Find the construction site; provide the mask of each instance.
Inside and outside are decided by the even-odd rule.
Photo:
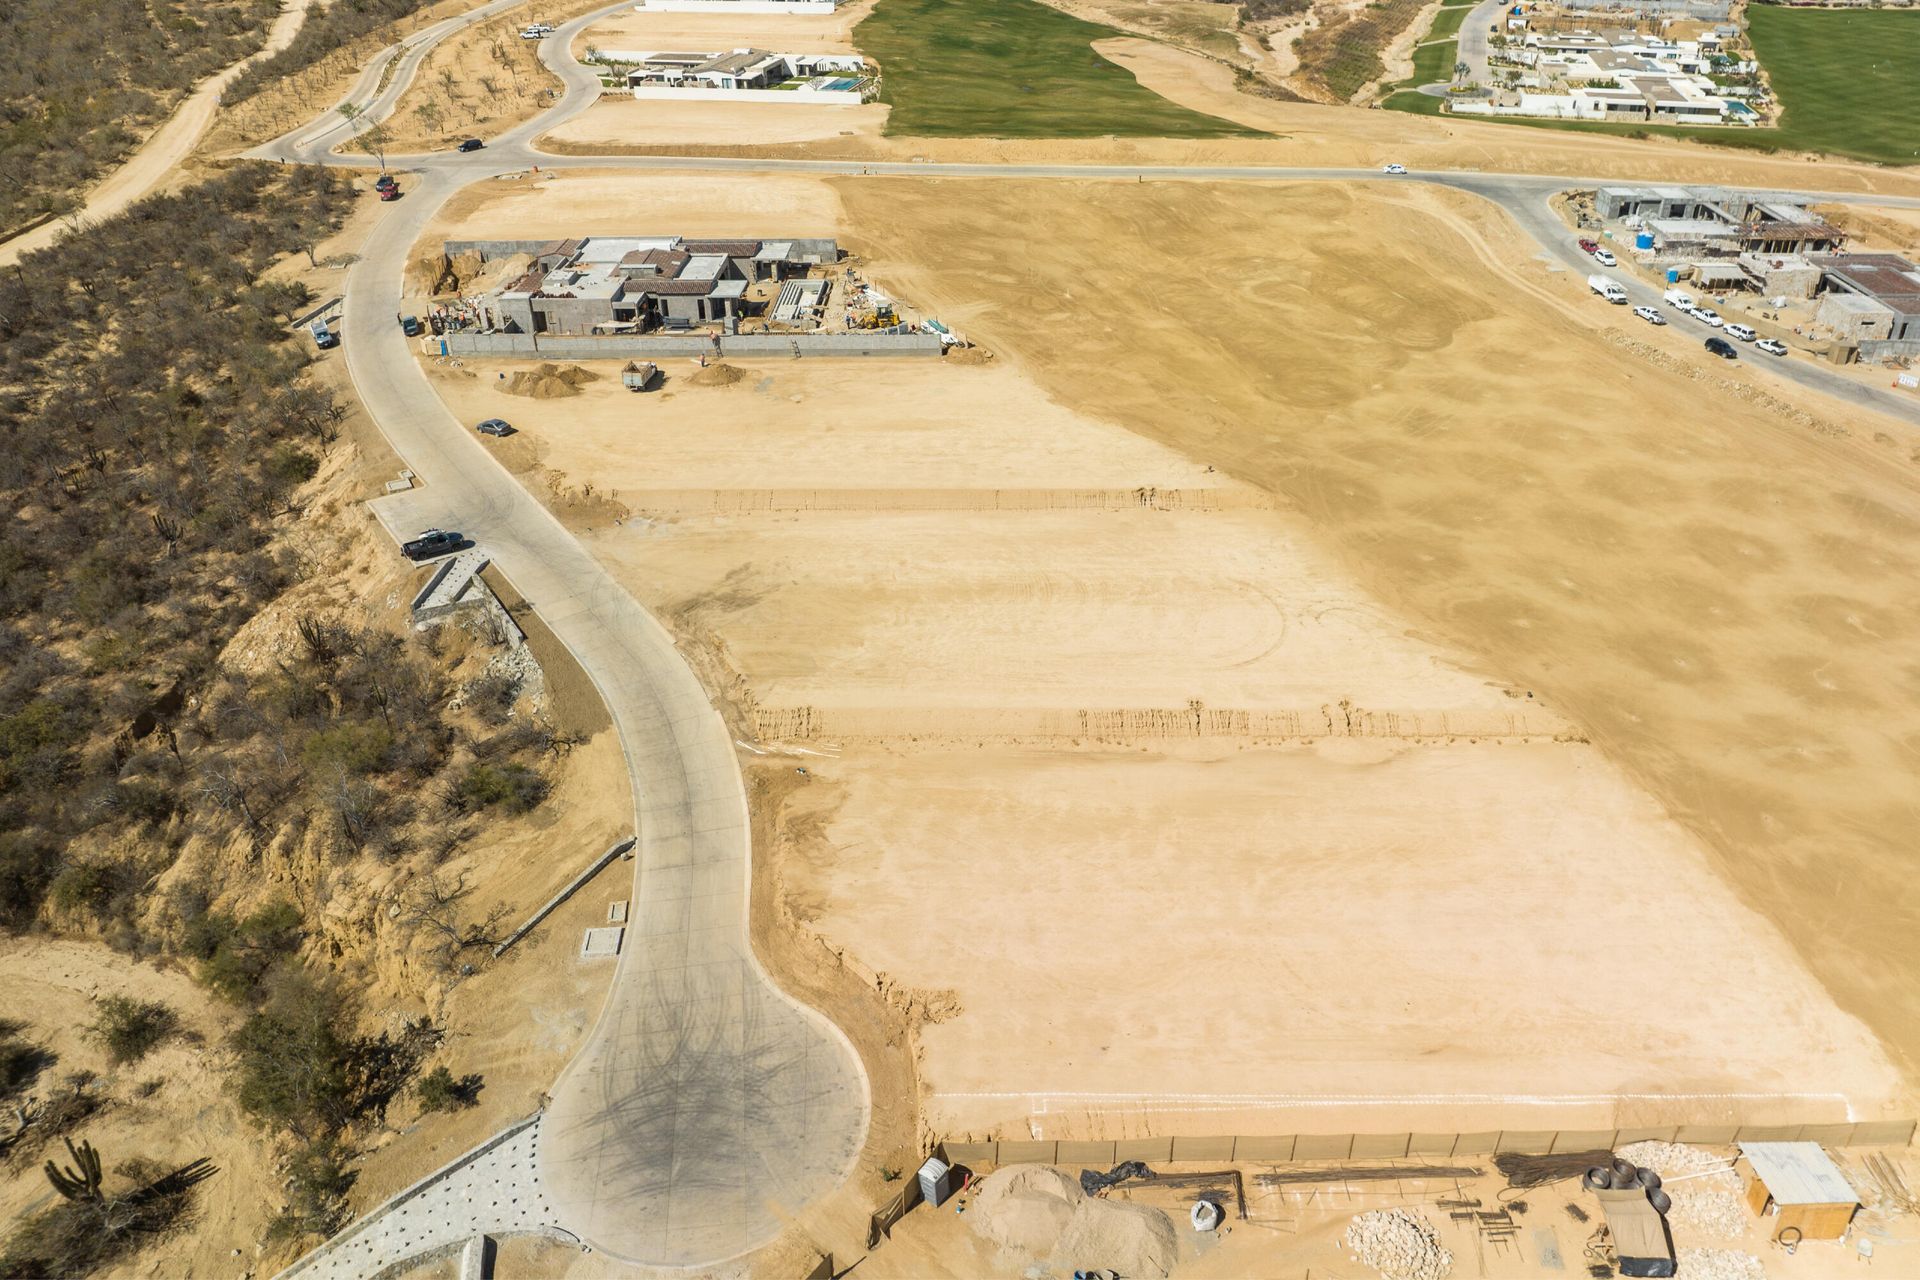
[[[1818,619],[1871,608],[1877,632],[1898,633],[1884,606],[1822,604],[1839,587],[1795,525],[1740,497],[1791,483],[1755,449],[1799,450],[1806,430],[1768,403],[1718,391],[1715,424],[1739,450],[1597,435],[1533,445],[1543,386],[1648,405],[1692,403],[1698,385],[1646,357],[1622,392],[1617,346],[1570,323],[1539,263],[1497,283],[1457,237],[1500,232],[1465,199],[1431,191],[1157,189],[1113,207],[1099,184],[1007,191],[1025,219],[951,214],[950,183],[647,176],[646,188],[692,237],[775,234],[760,200],[809,211],[804,229],[848,247],[878,289],[940,308],[978,344],[928,362],[662,360],[659,389],[633,397],[610,363],[553,400],[502,399],[509,361],[428,359],[429,377],[463,422],[507,411],[520,433],[497,448],[679,640],[723,705],[750,768],[779,781],[768,860],[793,922],[913,1009],[919,1127],[927,1143],[1034,1142],[1118,1150],[1137,1140],[1349,1134],[1358,1145],[1408,1136],[1578,1133],[1865,1125],[1911,1118],[1905,1082],[1880,1040],[1904,1014],[1832,945],[1810,948],[1804,896],[1769,897],[1784,863],[1727,859],[1698,833],[1714,787],[1650,790],[1635,753],[1596,750],[1620,714],[1661,726],[1661,758],[1724,771],[1748,759],[1710,731],[1716,713],[1753,724],[1733,673],[1750,663],[1775,674]],[[565,178],[452,214],[428,235],[458,242],[500,233],[499,209],[519,209],[518,235],[576,233],[625,199],[620,182]],[[1487,1275],[1539,1275],[1533,1218],[1503,1246],[1434,1214],[1438,1199],[1497,1201],[1464,1174],[1419,1192],[1450,1251],[1487,1250]],[[1647,602],[1718,629],[1713,645],[1648,619],[1575,622],[1579,599],[1611,572],[1634,575]],[[1550,467],[1572,468],[1588,497],[1524,540],[1493,533]],[[1244,337],[1275,332],[1241,307],[1286,314],[1285,331],[1336,334],[1342,358],[1305,367]],[[1654,485],[1672,532],[1631,536],[1599,504],[1641,500]],[[1757,743],[1771,770],[1777,843],[1799,839],[1785,796],[1804,779]],[[1521,339],[1541,348],[1556,377],[1504,375],[1491,353]],[[1725,575],[1742,565],[1747,589],[1809,600],[1791,621],[1753,609]],[[1156,244],[1152,228],[1199,218],[1214,228],[1210,251]],[[903,1248],[894,1274],[979,1274],[966,1252],[937,1263]],[[1114,274],[1073,248],[1086,221],[1134,266]],[[1555,1205],[1558,1256],[1576,1270],[1589,1233]],[[1430,531],[1407,519],[1471,505],[1490,523]],[[1723,566],[1719,588],[1666,562],[1675,546]],[[1898,914],[1851,898],[1857,947]],[[1324,229],[1275,255],[1271,229],[1295,218]],[[1798,726],[1803,751],[1845,722],[1808,716]],[[1549,644],[1550,671],[1492,636]],[[1369,275],[1321,292],[1341,262],[1369,262]],[[1437,281],[1416,299],[1386,289],[1390,279]],[[1631,697],[1652,671],[1666,711]],[[1384,314],[1354,328],[1355,289]],[[1353,1210],[1410,1203],[1368,1188]],[[1215,335],[1215,357],[1195,359],[1194,328]],[[1563,536],[1579,565],[1540,561]],[[1192,1275],[1245,1273],[1198,1256]]]

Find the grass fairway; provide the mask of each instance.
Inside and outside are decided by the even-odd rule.
[[[1779,130],[1774,131],[1782,147],[1823,151],[1891,164],[1920,164],[1920,11],[1796,10],[1756,4],[1747,10],[1750,35],[1759,61],[1785,110]]]
[[[1078,19],[1030,0],[883,0],[854,30],[855,45],[881,64],[884,100],[892,106],[885,131],[893,135],[1021,138],[1123,136],[1184,137],[1259,136],[1255,130],[1180,107],[1142,87],[1127,70],[1093,52],[1091,42],[1128,33]]]

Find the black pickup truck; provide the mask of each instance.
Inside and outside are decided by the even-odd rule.
[[[433,529],[424,531],[420,536],[402,544],[402,553],[412,561],[422,561],[463,549],[473,544],[457,532]]]

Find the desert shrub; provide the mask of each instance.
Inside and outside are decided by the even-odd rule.
[[[279,961],[295,958],[302,934],[302,920],[297,908],[283,900],[263,907],[243,918],[203,909],[187,916],[182,948],[202,961],[200,981],[230,1000],[243,1001],[255,997],[267,975]]]
[[[421,1078],[415,1087],[418,1102],[424,1112],[448,1112],[477,1105],[479,1092],[483,1086],[483,1077],[477,1073],[455,1078],[446,1065],[439,1065]]]
[[[349,776],[361,776],[379,771],[385,764],[394,742],[392,730],[377,722],[338,724],[314,733],[302,747],[302,758],[312,768],[319,771],[337,772]]]
[[[291,1239],[332,1235],[348,1220],[346,1198],[357,1177],[348,1167],[349,1153],[333,1138],[308,1143],[295,1152],[287,1166],[287,1203],[269,1227],[270,1239]]]
[[[97,1001],[95,1020],[88,1029],[88,1034],[105,1048],[112,1063],[117,1066],[139,1061],[179,1030],[178,1017],[172,1009],[162,1003],[111,995]]]
[[[57,1060],[53,1054],[23,1038],[24,1024],[0,1018],[0,1099],[8,1099],[23,1091]]]
[[[130,906],[140,882],[138,871],[129,862],[101,856],[68,862],[54,878],[49,887],[49,895],[55,907],[64,912],[82,914],[103,925],[124,915]]]
[[[0,830],[0,927],[10,930],[23,929],[33,920],[48,889],[59,869],[59,856],[52,844],[34,831]]]
[[[16,1224],[0,1258],[0,1278],[79,1277],[92,1274],[137,1252],[141,1246],[163,1238],[190,1220],[196,1185],[213,1172],[203,1161],[172,1172],[152,1160],[137,1158],[123,1162],[115,1171],[117,1186],[103,1184],[100,1195],[81,1198],[59,1198],[52,1206]]]
[[[311,479],[319,470],[319,459],[311,453],[290,443],[283,443],[276,447],[268,462],[267,473],[289,487],[297,485]]]
[[[474,763],[458,776],[445,794],[449,807],[459,812],[471,812],[497,805],[512,814],[524,813],[537,806],[547,793],[548,784],[537,772],[522,765],[511,763],[504,764]]]
[[[266,1003],[235,1032],[232,1045],[238,1057],[235,1090],[241,1106],[256,1118],[310,1140],[332,1134],[352,1118],[353,1083],[349,1069],[350,1037],[345,1030],[347,1009],[336,988],[289,965],[274,972]]]

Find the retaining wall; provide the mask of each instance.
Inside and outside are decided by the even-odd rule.
[[[712,102],[801,103],[854,106],[863,103],[863,93],[858,89],[844,90],[823,90],[804,86],[791,90],[731,89],[701,89],[666,86],[634,85],[628,91],[637,100],[707,101]]]
[[[555,337],[546,335],[455,333],[443,337],[447,355],[539,359],[604,359],[696,357],[704,353],[741,358],[940,356],[943,346],[938,334],[886,334],[878,333],[721,336],[717,342],[711,337],[662,335],[591,337]]]

